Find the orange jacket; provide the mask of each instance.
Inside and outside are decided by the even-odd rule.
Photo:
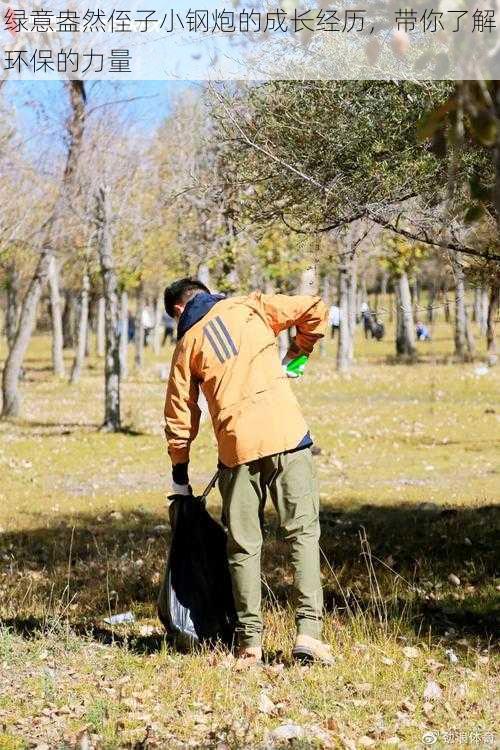
[[[260,458],[295,448],[307,432],[307,427],[287,377],[281,366],[275,340],[280,331],[296,326],[295,344],[301,351],[310,354],[317,340],[323,336],[327,320],[327,309],[320,297],[269,295],[256,292],[248,296],[223,299],[216,304],[184,334],[174,350],[165,403],[166,434],[169,454],[174,465],[188,461],[190,445],[198,433],[200,414],[198,405],[199,387],[205,395],[218,444],[219,458],[224,465],[232,467]]]

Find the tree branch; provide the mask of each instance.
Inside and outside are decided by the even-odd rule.
[[[500,255],[495,253],[484,252],[453,242],[438,240],[431,237],[424,231],[420,235],[405,229],[399,228],[384,218],[371,213],[367,212],[367,217],[380,226],[402,236],[414,241],[449,250],[485,260],[500,262]]]

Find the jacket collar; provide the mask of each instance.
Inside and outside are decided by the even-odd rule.
[[[177,339],[180,340],[188,330],[206,315],[216,303],[226,298],[221,294],[213,294],[202,292],[195,295],[186,305],[179,319],[177,331]]]

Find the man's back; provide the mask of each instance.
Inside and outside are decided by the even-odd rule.
[[[278,356],[276,342],[278,333],[294,324],[297,328],[297,344],[300,351],[310,352],[315,342],[323,332],[327,310],[320,298],[277,295],[264,295],[256,293],[246,297],[238,297],[219,300],[183,334],[174,354],[165,410],[169,450],[174,463],[186,461],[190,443],[197,431],[199,416],[197,402],[199,386],[206,397],[219,447],[219,459],[229,467],[296,448],[307,431],[307,427]]]

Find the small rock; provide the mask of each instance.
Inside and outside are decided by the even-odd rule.
[[[442,690],[438,683],[432,680],[429,680],[424,690],[423,696],[426,701],[439,700],[442,696]]]
[[[472,546],[472,542],[469,537],[465,537],[464,542],[467,546]]]
[[[403,648],[403,653],[408,659],[412,659],[417,658],[420,656],[420,652],[418,648],[410,646]]]
[[[460,586],[461,584],[460,578],[451,572],[448,577],[448,581],[451,583],[455,586]]]

